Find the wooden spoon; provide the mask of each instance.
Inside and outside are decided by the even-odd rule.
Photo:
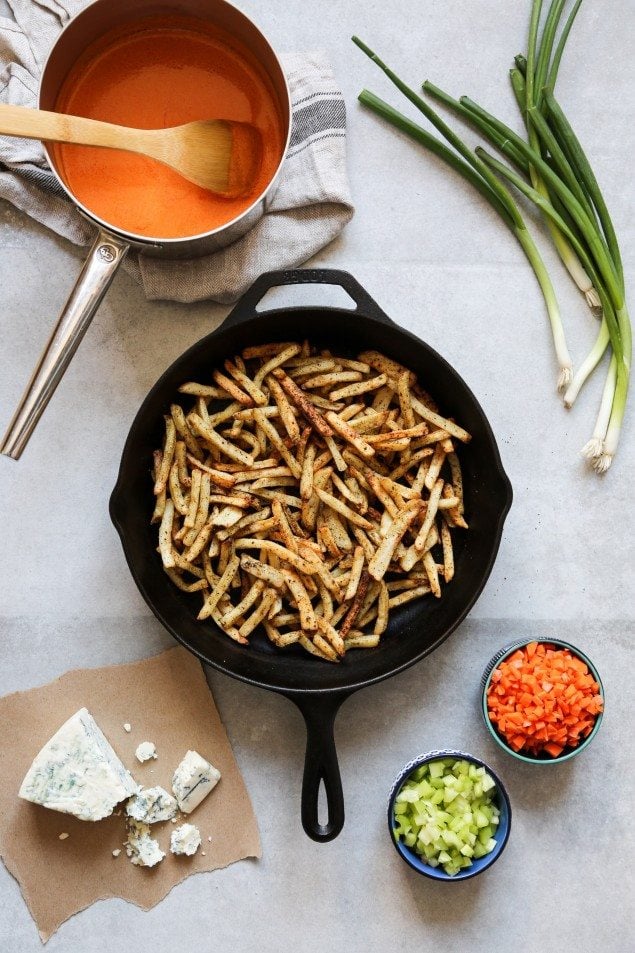
[[[228,198],[239,197],[249,192],[259,171],[262,155],[262,142],[260,132],[251,124],[226,120],[201,120],[170,128],[149,130],[121,126],[96,120],[4,104],[0,104],[0,134],[19,137],[124,150],[147,156],[169,166],[190,182]]]

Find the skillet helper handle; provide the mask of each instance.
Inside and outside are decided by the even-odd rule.
[[[30,437],[72,358],[117,270],[126,254],[129,246],[105,232],[100,232],[83,267],[79,277],[48,341],[0,445],[0,453],[15,459],[19,459]]]
[[[260,313],[257,306],[268,291],[276,287],[304,285],[333,285],[341,287],[355,303],[356,309],[350,309],[351,315],[358,314],[391,325],[395,324],[385,313],[363,287],[350,273],[338,269],[309,268],[305,269],[292,269],[267,272],[261,275],[242,296],[224,322],[224,328],[249,320]]]
[[[301,801],[301,821],[306,834],[315,841],[327,842],[337,837],[343,827],[345,818],[343,792],[334,738],[334,721],[344,696],[324,697],[291,698],[301,710],[306,725],[307,737]],[[320,785],[324,784],[328,813],[327,823],[321,825],[318,814]]]

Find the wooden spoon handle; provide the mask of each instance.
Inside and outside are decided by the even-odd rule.
[[[66,115],[6,104],[0,104],[0,134],[25,138],[125,149],[132,151],[143,150],[142,137],[138,131],[91,119]]]

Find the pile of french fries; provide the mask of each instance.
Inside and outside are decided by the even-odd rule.
[[[441,582],[449,583],[454,574],[452,530],[466,527],[461,470],[454,442],[468,442],[471,436],[451,419],[445,419],[409,370],[376,351],[365,351],[354,361],[303,343],[270,343],[247,348],[212,373],[212,384],[187,382],[178,389],[191,399],[189,411],[174,402],[166,419],[163,449],[155,451],[153,475],[156,503],[152,520],[159,525],[159,551],[166,574],[185,593],[201,592],[200,620],[211,618],[229,637],[244,645],[259,626],[280,649],[296,643],[319,659],[337,662],[350,649],[376,647],[387,627],[390,610],[425,595],[441,596]]]

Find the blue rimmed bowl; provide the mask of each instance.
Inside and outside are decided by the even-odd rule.
[[[569,760],[586,749],[599,731],[605,707],[596,716],[592,731],[576,747],[566,747],[558,757],[552,757],[546,753],[536,756],[518,752],[509,746],[490,719],[488,710],[487,697],[493,672],[500,663],[514,652],[534,642],[568,650],[587,665],[590,673],[598,684],[603,702],[605,702],[605,694],[603,684],[597,669],[585,653],[570,643],[557,639],[530,639],[514,640],[496,653],[486,667],[481,679],[481,710],[487,728],[491,736],[502,749],[516,759],[524,763],[541,765],[556,764]]]
[[[509,797],[499,777],[487,763],[472,755],[461,751],[450,749],[446,750],[434,750],[419,756],[406,764],[393,783],[388,802],[388,827],[391,840],[401,858],[415,871],[436,881],[464,881],[481,873],[493,865],[505,848],[510,834],[512,812]],[[471,866],[452,875],[448,874],[440,867],[433,867],[413,849],[408,847],[394,832],[395,817],[394,810],[396,799],[403,786],[417,769],[429,762],[445,758],[453,758],[457,760],[464,760],[479,767],[483,767],[495,782],[496,788],[494,802],[499,809],[500,815],[495,837],[496,846],[490,853],[481,858],[473,859]]]

